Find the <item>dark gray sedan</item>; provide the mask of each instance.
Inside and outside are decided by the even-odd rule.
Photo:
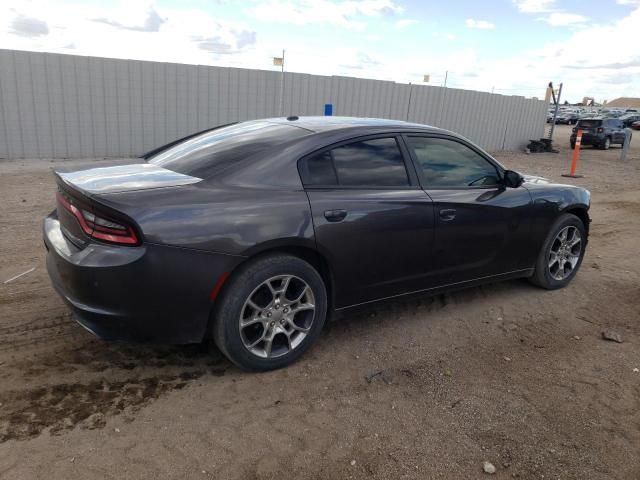
[[[523,276],[548,289],[564,287],[575,276],[585,252],[589,225],[590,193],[579,187],[555,185],[510,171],[468,140],[445,130],[398,121],[326,117],[288,118],[243,122],[206,131],[162,147],[134,163],[56,171],[58,208],[43,221],[48,269],[53,285],[73,310],[79,323],[103,339],[188,343],[211,338],[231,360],[244,369],[263,370],[286,366],[305,352],[319,334],[329,312],[343,312],[361,305],[410,294],[437,292]]]

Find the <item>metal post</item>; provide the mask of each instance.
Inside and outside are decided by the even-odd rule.
[[[446,89],[447,85],[448,71],[448,70],[445,73],[444,86]]]
[[[625,128],[624,130],[625,134],[625,138],[622,149],[620,157],[621,162],[622,161],[626,160],[627,155],[630,147],[630,143],[632,134],[632,130],[629,128]]]
[[[558,95],[556,99],[556,103],[550,132],[549,136],[549,140],[552,142],[556,121],[557,114],[558,112],[561,95],[563,83],[560,83],[558,93]]]
[[[281,80],[280,111],[280,116],[284,116],[284,69],[285,55],[285,51],[283,48],[282,55],[281,76]]]
[[[408,102],[407,106],[406,115],[405,121],[408,121],[409,117],[410,108],[412,95],[412,85],[410,81],[409,85],[410,89]]]

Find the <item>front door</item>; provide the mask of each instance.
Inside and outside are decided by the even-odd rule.
[[[339,144],[301,160],[300,169],[311,207],[318,249],[330,263],[333,274],[333,288],[335,307],[341,308],[424,288],[424,281],[432,266],[432,250],[434,238],[434,218],[432,202],[419,185],[414,169],[407,169],[408,159],[400,138],[393,136],[377,136]]]
[[[528,244],[527,239],[530,229],[530,219],[525,215],[532,198],[525,187],[507,188],[502,183],[499,168],[480,151],[456,138],[443,136],[417,136],[407,135],[405,139],[414,159],[422,185],[433,202],[436,225],[434,252],[433,283],[442,286],[522,270],[531,266],[523,264],[527,256],[523,246]]]

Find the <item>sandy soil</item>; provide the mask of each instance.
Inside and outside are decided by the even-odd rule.
[[[561,179],[569,164],[568,127],[558,127],[560,154],[501,153],[497,157],[514,169],[588,187],[593,192],[592,235],[582,270],[568,288],[551,292],[536,289],[524,281],[513,281],[445,295],[389,302],[332,323],[304,359],[288,369],[257,375],[238,372],[212,346],[158,347],[104,343],[91,337],[75,323],[48,283],[39,223],[54,205],[54,188],[47,161],[0,163],[0,246],[0,479],[184,478],[188,479],[481,478],[485,459],[497,467],[495,478],[640,479],[640,371],[640,278],[640,135],[636,133],[629,162],[618,162],[619,148],[603,151],[584,148],[579,169],[583,179]],[[622,344],[601,339],[603,327],[613,327],[625,337]],[[7,284],[1,282],[33,267],[35,271]]]

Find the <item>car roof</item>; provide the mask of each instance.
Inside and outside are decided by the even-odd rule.
[[[289,125],[302,128],[314,133],[346,129],[352,129],[359,128],[364,130],[369,129],[417,129],[438,132],[444,132],[444,130],[431,126],[398,120],[374,118],[364,118],[333,116],[291,116],[284,118],[268,118],[260,121]]]

